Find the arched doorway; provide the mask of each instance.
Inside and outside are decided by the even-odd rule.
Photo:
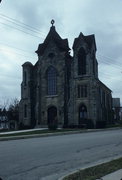
[[[48,125],[57,125],[57,108],[54,106],[52,106],[48,108]]]
[[[80,104],[79,111],[79,125],[86,125],[87,123],[86,119],[87,121],[87,108],[83,103],[81,106]]]

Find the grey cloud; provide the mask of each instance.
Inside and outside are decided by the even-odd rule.
[[[98,62],[104,67],[100,69],[100,76],[102,81],[108,84],[107,85],[114,91],[116,96],[117,94],[122,97],[121,93],[122,87],[114,87],[121,82],[116,73],[121,71],[108,68],[109,66],[106,65],[106,63],[101,64],[102,60],[112,63],[121,65],[122,53],[122,40],[121,36],[122,32],[121,28],[122,26],[122,20],[121,22],[122,13],[121,9],[122,5],[122,1],[118,0],[105,0],[107,1],[99,0],[59,0],[61,1],[53,0],[23,0],[19,1],[15,0],[10,1],[3,1],[1,8],[1,13],[6,14],[7,10],[7,16],[12,17],[17,20],[34,27],[40,30],[40,34],[38,38],[31,36],[10,28],[3,27],[5,31],[1,30],[1,41],[2,41],[17,47],[31,52],[33,53],[29,55],[33,57],[32,58],[16,55],[13,61],[9,56],[0,56],[0,63],[4,59],[9,67],[13,68],[9,71],[6,69],[0,69],[1,73],[17,77],[21,77],[21,65],[26,61],[30,61],[34,64],[37,60],[36,55],[33,55],[38,46],[39,43],[41,43],[47,34],[51,25],[50,26],[50,21],[53,17],[56,20],[55,25],[58,32],[63,38],[68,38],[70,43],[70,47],[71,49],[74,38],[78,36],[81,31],[84,35],[95,34],[97,46],[97,54],[103,55],[104,57],[98,56]],[[21,79],[14,80],[10,78],[5,78],[4,81],[10,86],[5,86],[1,88],[1,96],[5,92],[10,96],[20,96],[20,87]],[[107,79],[107,74],[106,76],[105,71],[110,74],[111,78]],[[115,75],[118,79],[113,79]],[[0,83],[3,83],[3,80],[0,80]],[[104,71],[104,75],[102,75],[102,71]],[[12,93],[12,88],[13,90],[14,93]],[[23,52],[24,56],[26,54]],[[110,58],[105,58],[105,56]],[[41,33],[42,31],[45,33]]]

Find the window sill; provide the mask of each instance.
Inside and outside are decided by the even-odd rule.
[[[88,97],[79,97],[76,99],[88,99]]]
[[[44,97],[49,98],[58,97],[58,95],[47,95]]]

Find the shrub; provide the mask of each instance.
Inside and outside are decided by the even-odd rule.
[[[87,128],[90,129],[94,129],[94,124],[92,120],[91,119],[87,119]]]
[[[21,122],[19,125],[19,128],[17,129],[22,130],[31,129],[31,127],[27,125],[25,125]]]
[[[96,128],[105,128],[106,126],[106,121],[97,121],[96,124]]]
[[[56,130],[57,128],[57,124],[48,124],[48,129],[51,130]]]

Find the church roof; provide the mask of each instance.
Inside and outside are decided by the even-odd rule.
[[[96,49],[96,45],[95,38],[94,34],[86,36],[82,35],[84,34],[82,33],[81,32],[78,38],[75,38],[73,45],[73,50],[75,48],[80,41],[80,40],[82,37],[87,44],[90,49],[91,49],[91,48],[94,43],[95,47],[95,51]]]
[[[52,25],[48,34],[46,38],[42,44],[39,44],[37,51],[34,51],[38,54],[41,55],[45,52],[44,51],[48,44],[50,40],[53,40],[59,48],[63,51],[69,51],[70,49],[68,45],[68,40],[66,39],[62,39],[56,31],[55,28],[56,27]]]
[[[113,91],[109,88],[102,82],[98,79],[98,83],[103,87],[110,91],[111,92]]]

